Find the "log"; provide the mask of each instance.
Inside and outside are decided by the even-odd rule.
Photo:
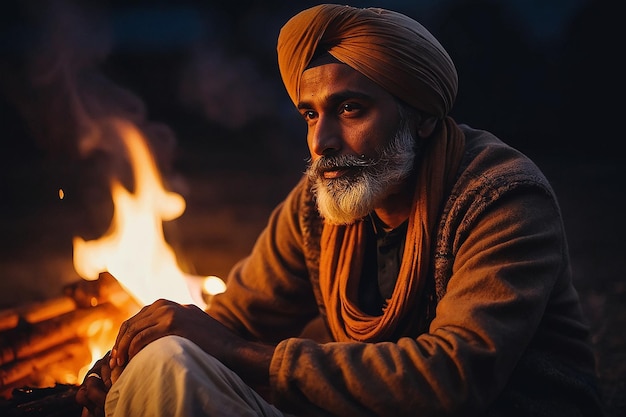
[[[74,339],[72,340],[52,347],[42,352],[32,355],[27,358],[13,362],[6,366],[0,367],[0,390],[4,390],[5,388],[30,376],[34,382],[37,378],[37,374],[50,365],[59,363],[68,359],[76,359],[78,369],[84,364],[89,363],[91,357],[87,343],[81,339]]]
[[[55,383],[78,383],[79,374],[92,360],[91,346],[99,346],[102,350],[111,346],[121,322],[140,310],[139,304],[126,291],[114,277],[107,273],[102,273],[96,281],[80,280],[63,288],[63,296],[42,302],[32,303],[9,309],[0,311],[0,396],[4,396],[17,386],[45,387]],[[63,407],[58,407],[56,411],[50,411],[45,414],[23,410],[14,415],[70,415],[63,412]],[[74,413],[75,407],[72,394],[72,403],[69,409]],[[2,410],[0,399],[0,415],[6,415]],[[41,403],[31,410],[40,409]]]
[[[73,298],[66,296],[63,296],[40,302],[35,302],[14,308],[7,309],[0,311],[0,331],[17,327],[20,321],[25,321],[29,323],[36,323],[65,313],[76,309],[77,305]]]
[[[97,280],[90,281],[82,279],[74,283],[67,285],[64,289],[64,294],[74,299],[77,305],[83,308],[92,307],[102,303],[111,303],[117,307],[135,312],[139,310],[140,306],[136,301],[109,272],[102,272]]]
[[[67,285],[63,289],[64,295],[45,301],[29,303],[21,306],[0,310],[0,332],[17,327],[22,322],[35,323],[58,316],[76,309],[78,307],[82,308],[93,307],[103,303],[112,303],[117,307],[128,311],[130,316],[134,312],[138,311],[140,307],[135,301],[111,274],[105,272],[100,274],[98,280],[90,281],[82,279]]]
[[[89,308],[81,308],[41,322],[17,327],[4,332],[0,341],[0,365],[4,365],[17,360],[23,359],[74,338],[82,338],[90,336],[90,325],[98,320],[105,319],[110,319],[119,324],[128,317],[111,304],[107,303]]]

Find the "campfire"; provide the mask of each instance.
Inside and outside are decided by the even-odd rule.
[[[185,211],[185,202],[182,196],[165,189],[148,142],[137,127],[127,121],[111,120],[106,123],[123,142],[133,174],[134,184],[133,193],[126,189],[117,178],[112,179],[111,191],[114,207],[112,220],[108,231],[99,239],[87,241],[80,237],[74,237],[74,268],[81,279],[63,288],[61,295],[46,301],[24,305],[0,311],[0,393],[5,399],[5,405],[0,404],[0,410],[22,408],[9,415],[30,415],[27,410],[37,409],[40,416],[43,408],[74,409],[73,394],[94,362],[102,357],[113,346],[119,325],[143,306],[161,298],[206,308],[212,296],[225,288],[223,281],[215,276],[205,277],[190,274],[180,270],[178,258],[164,236],[162,223],[179,217]]]

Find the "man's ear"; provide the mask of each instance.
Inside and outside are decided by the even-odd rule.
[[[435,116],[430,116],[421,120],[417,129],[417,133],[420,138],[425,139],[429,137],[433,132],[437,126],[438,118]]]

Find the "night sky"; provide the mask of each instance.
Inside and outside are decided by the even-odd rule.
[[[96,91],[95,82],[103,89],[124,88],[146,107],[144,118],[170,126],[181,143],[197,141],[213,130],[218,138],[210,146],[255,145],[225,140],[221,136],[247,135],[249,127],[268,124],[279,127],[266,138],[249,139],[257,141],[292,141],[292,132],[301,133],[277,72],[275,46],[278,29],[293,13],[315,2],[269,1],[260,6],[254,1],[150,1],[129,2],[115,1],[13,1],[3,15],[2,37],[4,114],[17,110],[16,117],[24,119],[28,135],[44,151],[66,153],[76,147],[75,117],[60,101],[72,101],[71,95],[82,94],[124,105],[119,93]],[[599,156],[611,155],[612,117],[620,116],[615,103],[616,78],[625,69],[617,53],[622,26],[609,1],[562,0],[546,1],[385,1],[383,5],[415,17],[440,39],[459,68],[460,88],[453,116],[459,121],[491,130],[510,143],[530,153],[560,152]],[[354,6],[376,6],[376,2],[356,1]],[[590,136],[606,138],[587,147]],[[65,130],[57,125],[65,117]],[[91,113],[111,111],[91,108]],[[49,116],[56,109],[64,115]]]

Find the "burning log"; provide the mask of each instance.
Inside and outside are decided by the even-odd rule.
[[[112,344],[122,321],[134,314],[139,308],[135,301],[109,273],[103,273],[96,281],[80,280],[65,287],[63,296],[40,303],[35,303],[0,312],[0,395],[4,397],[18,386],[43,387],[56,383],[77,383],[81,369],[87,367],[92,360],[100,358],[91,355],[100,355],[99,350],[106,351]]]
[[[118,308],[123,309],[138,310],[139,306],[135,300],[120,284],[109,272],[104,272],[100,274],[98,279],[93,281],[81,280],[69,285],[64,288],[65,295],[72,298],[80,308],[92,307],[105,302],[110,302]]]
[[[63,291],[65,295],[40,302],[35,302],[12,308],[0,310],[0,332],[18,327],[24,323],[34,324],[81,308],[93,307],[106,302],[111,303],[121,310],[138,309],[138,306],[134,300],[122,287],[114,277],[105,272],[101,274],[97,280],[92,281],[80,280],[66,286]]]
[[[78,309],[32,325],[19,326],[4,332],[0,346],[0,366],[17,360],[22,359],[72,339],[88,337],[90,324],[100,319],[115,318],[119,321],[119,311],[110,304],[103,304],[92,308]]]
[[[41,302],[32,303],[19,307],[5,310],[0,312],[0,331],[17,327],[20,321],[25,321],[29,323],[34,323],[48,319],[73,310],[76,308],[76,301],[70,297],[64,296]]]
[[[85,341],[80,339],[76,339],[71,341],[63,343],[41,352],[32,355],[25,359],[15,361],[5,369],[0,367],[0,389],[24,380],[32,375],[36,375],[44,370],[51,365],[70,359],[75,359],[83,363],[88,363],[90,360],[90,355],[89,348]]]

